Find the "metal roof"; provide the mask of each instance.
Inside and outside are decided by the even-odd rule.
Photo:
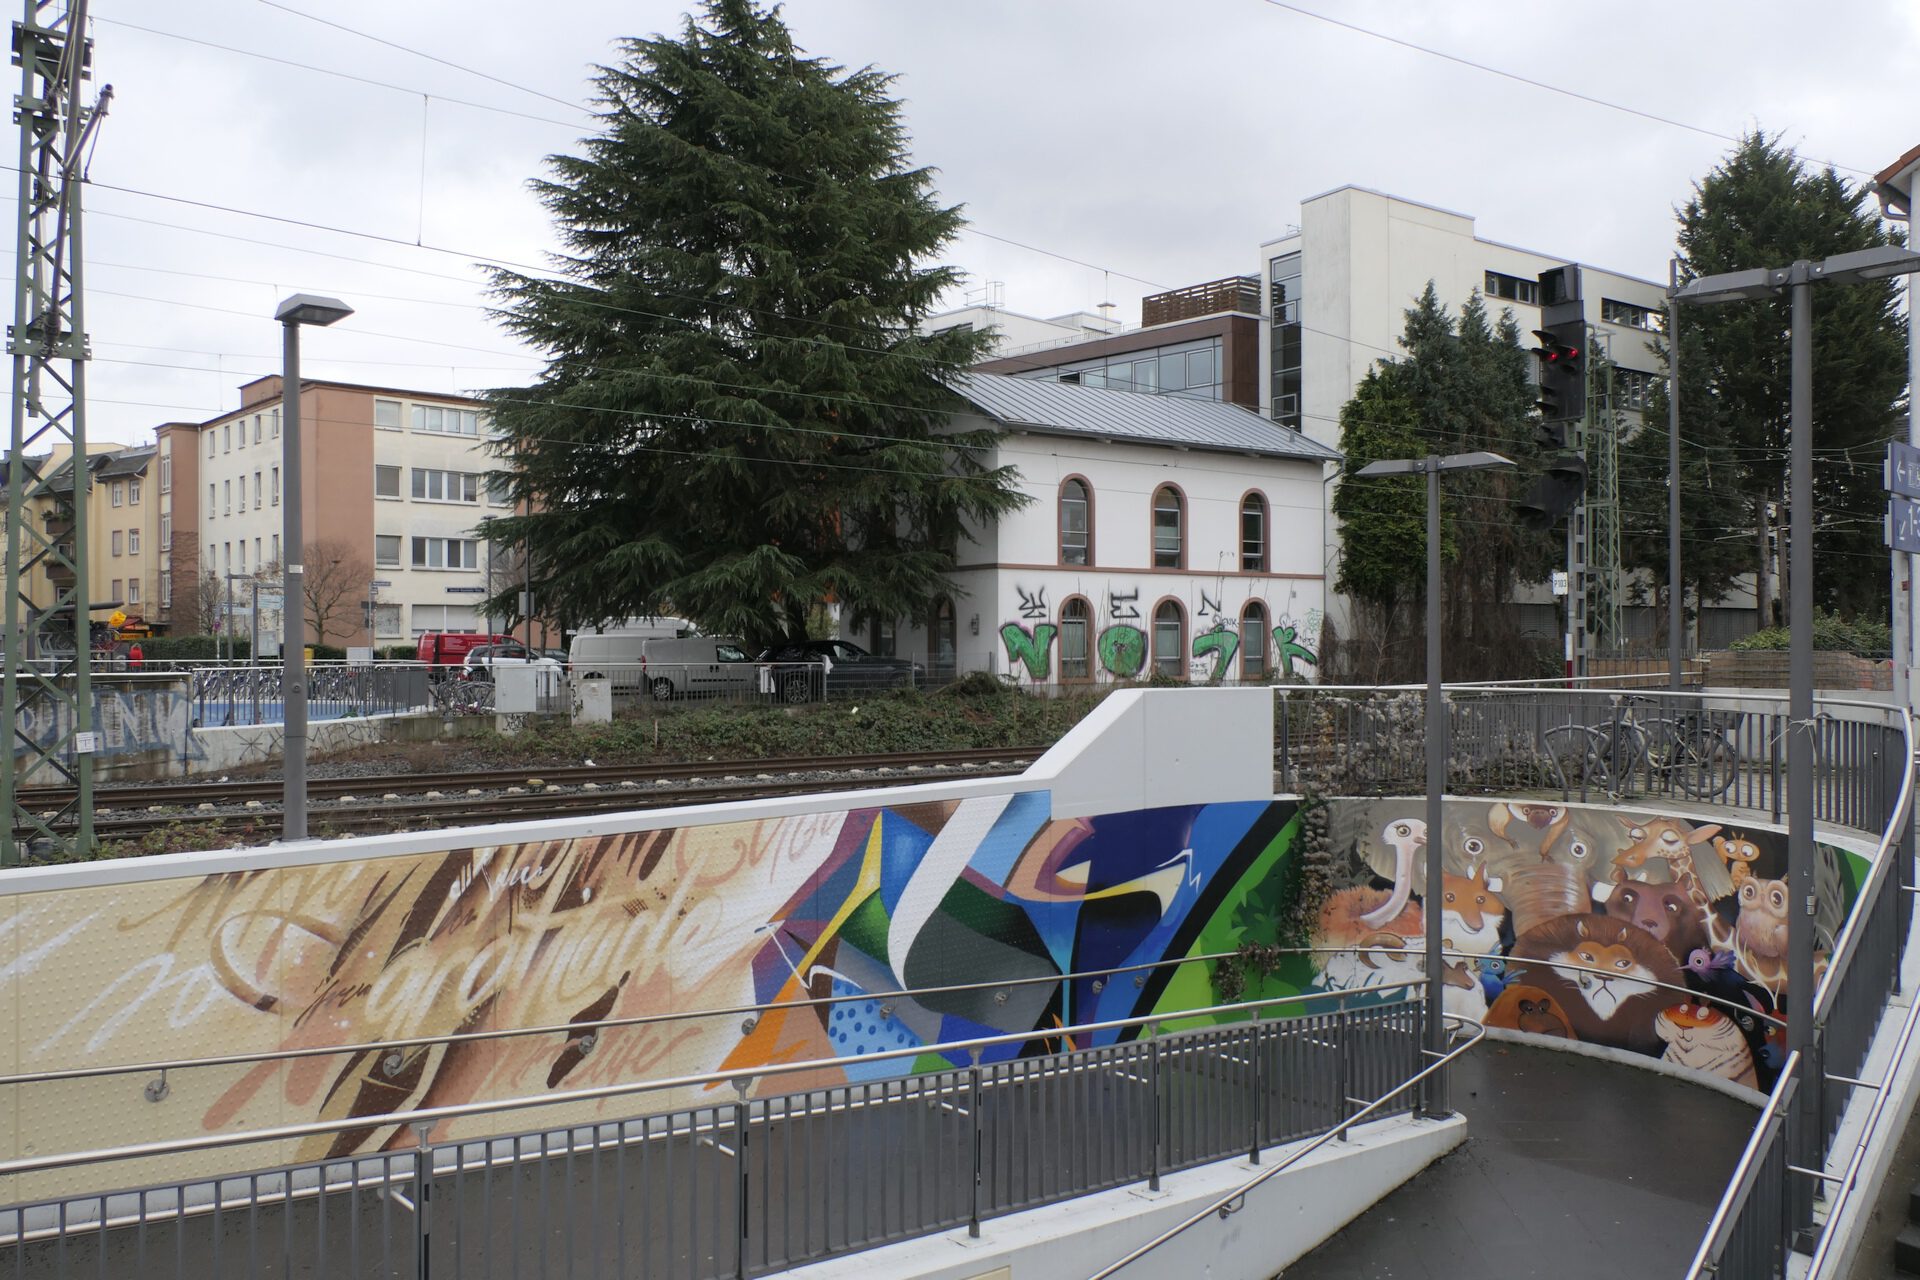
[[[968,371],[953,381],[952,388],[984,413],[1008,427],[1038,432],[1099,438],[1121,442],[1157,444],[1322,462],[1340,462],[1342,454],[1241,406],[1211,400],[1090,388],[1049,380]]]

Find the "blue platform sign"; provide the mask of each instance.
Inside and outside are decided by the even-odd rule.
[[[1886,486],[1891,493],[1910,498],[1920,498],[1920,448],[1900,442],[1889,442],[1886,473]]]
[[[1895,551],[1907,553],[1920,554],[1920,503],[1901,496],[1892,496],[1890,500],[1890,507],[1888,519],[1888,545]]]

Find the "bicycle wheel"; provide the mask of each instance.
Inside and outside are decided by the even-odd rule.
[[[1710,798],[1719,796],[1731,788],[1738,770],[1738,756],[1731,744],[1723,737],[1707,731],[1700,731],[1691,736],[1676,735],[1673,741],[1674,754],[1673,763],[1676,779],[1683,790],[1696,797]]]

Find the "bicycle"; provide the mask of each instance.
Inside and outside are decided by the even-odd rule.
[[[1729,735],[1733,725],[1716,725],[1702,709],[1686,710],[1673,717],[1639,717],[1634,707],[1660,705],[1652,696],[1627,694],[1618,699],[1616,716],[1600,725],[1565,724],[1543,732],[1547,750],[1565,786],[1595,786],[1613,796],[1625,795],[1632,778],[1644,765],[1650,777],[1657,774],[1668,785],[1697,798],[1716,798],[1731,788],[1741,766],[1740,755]]]

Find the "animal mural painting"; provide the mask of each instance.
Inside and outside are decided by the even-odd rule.
[[[1104,595],[1104,623],[1093,637],[1092,649],[1100,675],[1117,680],[1137,679],[1147,673],[1152,654],[1148,623],[1142,613],[1140,588],[1125,590],[1110,587]],[[1020,617],[1003,622],[998,630],[1009,671],[1039,684],[1053,679],[1053,652],[1063,630],[1058,622],[1048,621],[1047,588],[1016,586]],[[1219,601],[1202,590],[1195,612],[1196,625],[1188,645],[1189,677],[1193,683],[1218,684],[1234,676],[1244,639],[1238,624],[1239,615],[1222,609]],[[1308,675],[1318,666],[1319,636],[1323,614],[1312,608],[1300,620],[1283,613],[1270,631],[1269,659],[1263,668],[1284,679]]]
[[[1641,815],[1543,802],[1456,800],[1444,808],[1442,900],[1449,1008],[1466,1013],[1483,998],[1489,1027],[1586,1042],[1644,1055],[1753,1087],[1769,1087],[1781,1063],[1778,1028],[1794,996],[1786,984],[1785,836],[1773,830],[1733,830],[1672,815]],[[1347,885],[1331,893],[1317,921],[1315,985],[1331,990],[1378,986],[1423,972],[1426,828],[1419,801],[1345,801],[1334,806],[1330,839],[1350,869]],[[1865,871],[1861,858],[1818,845],[1821,886],[1815,926],[1819,972]],[[1478,978],[1478,997],[1456,988],[1456,971]]]

